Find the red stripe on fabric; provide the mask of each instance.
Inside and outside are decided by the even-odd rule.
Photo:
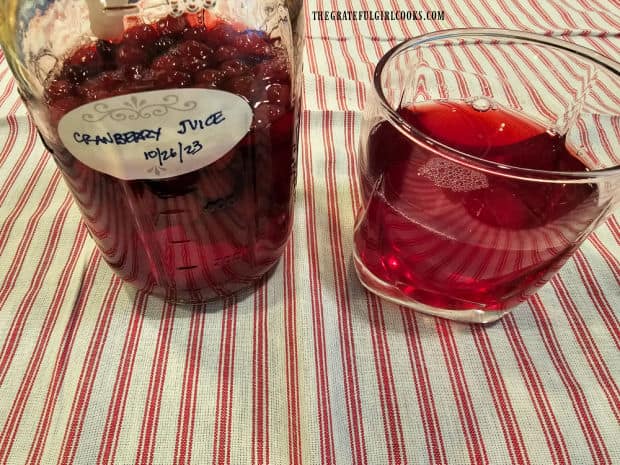
[[[360,109],[363,105],[365,100],[365,89],[363,83],[360,81],[356,71],[354,59],[348,49],[347,44],[348,41],[344,33],[341,21],[336,21],[335,24],[336,30],[339,38],[346,39],[338,41],[338,43],[341,47],[342,55],[345,59],[348,77],[355,82],[356,90],[357,104]],[[331,6],[332,10],[338,10],[337,0],[331,0]]]
[[[20,341],[28,317],[40,290],[56,250],[60,234],[71,203],[71,198],[67,194],[54,218],[43,251],[36,266],[26,293],[22,300],[13,320],[0,351],[0,386],[3,382]],[[50,204],[58,183],[57,180],[48,186],[45,197],[31,217],[18,247],[18,251],[11,263],[9,270],[3,282],[0,294],[0,308],[3,307],[15,285],[30,247],[36,229],[43,214]]]
[[[181,399],[178,416],[173,465],[189,465],[192,460],[192,449],[194,437],[194,428],[196,413],[196,405],[202,348],[204,336],[204,327],[206,311],[206,307],[192,308],[192,312],[188,337],[183,380],[180,393]]]
[[[289,464],[294,465],[302,465],[300,414],[299,395],[299,384],[298,375],[299,371],[298,356],[297,317],[295,273],[295,258],[294,235],[289,240],[284,252],[284,269],[283,273],[285,338],[286,344],[286,375],[287,397],[287,426],[289,445]]]
[[[607,224],[613,237],[618,245],[620,245],[620,226],[617,221],[616,217],[613,215],[608,219]]]
[[[436,329],[440,339],[441,347],[444,359],[449,372],[449,378],[458,409],[458,413],[467,448],[470,461],[477,464],[487,464],[489,463],[485,445],[481,433],[477,417],[458,350],[450,325],[451,323],[445,320],[438,320],[436,323]]]
[[[322,301],[322,288],[320,275],[315,212],[314,179],[312,171],[312,152],[309,143],[311,139],[309,113],[303,111],[301,120],[303,141],[302,162],[303,181],[305,190],[306,230],[308,253],[308,265],[310,273],[311,305],[312,313],[316,382],[316,391],[318,395],[318,415],[320,443],[321,463],[327,465],[334,463],[335,455],[330,403],[329,384]],[[309,59],[316,69],[316,56],[311,39],[306,45]],[[317,89],[317,98],[322,108],[325,108],[325,92],[320,84]],[[310,30],[309,23],[310,16],[306,15],[306,30]]]
[[[407,464],[408,462],[404,440],[399,406],[394,381],[394,377],[391,362],[391,356],[386,334],[386,330],[382,306],[377,296],[366,292],[368,299],[369,323],[371,327],[374,361],[375,368],[379,390],[386,444],[388,455],[388,464]]]
[[[325,148],[326,182],[328,201],[328,210],[330,241],[332,252],[332,261],[335,277],[335,291],[338,316],[338,326],[344,378],[345,401],[347,408],[347,418],[353,457],[353,463],[360,464],[367,463],[359,388],[353,332],[351,317],[351,306],[342,240],[340,233],[341,229],[336,173],[336,153],[332,129],[334,125],[332,114],[325,112],[323,119],[323,127],[327,128],[322,135]]]
[[[123,419],[138,346],[148,300],[148,295],[144,292],[136,292],[131,311],[131,317],[127,329],[113,388],[98,454],[97,464],[114,464],[120,433],[123,423]]]
[[[614,255],[610,251],[598,236],[595,231],[588,236],[588,240],[596,249],[599,253],[603,259],[608,265],[611,271],[615,278],[618,285],[620,286],[620,260]]]
[[[269,463],[269,438],[268,403],[269,381],[267,369],[268,365],[268,344],[267,337],[268,333],[267,294],[267,281],[264,277],[255,285],[254,292],[253,320],[252,357],[252,408],[251,463]]]
[[[59,279],[54,295],[51,300],[50,304],[29,361],[15,398],[13,402],[0,435],[0,464],[4,465],[7,463],[20,422],[40,368],[53,330],[57,322],[58,316],[67,291],[67,286],[77,263],[77,259],[82,251],[86,236],[86,230],[82,223],[78,229],[68,257]],[[29,458],[28,463],[35,462]],[[36,429],[38,434],[39,424]]]
[[[593,304],[613,339],[617,348],[620,349],[620,324],[617,316],[610,304],[603,290],[600,286],[586,258],[581,250],[577,250],[573,256],[573,259],[580,277]]]
[[[563,354],[543,303],[538,295],[534,295],[528,302],[548,353],[554,366],[558,373],[569,395],[595,464],[611,464],[611,459],[607,448],[592,414],[582,389],[572,372]]]
[[[428,368],[425,358],[416,317],[412,309],[400,307],[401,314],[407,342],[407,350],[414,382],[414,390],[421,413],[429,464],[434,465],[443,465],[448,463],[445,447],[433,394]]]
[[[372,65],[364,46],[362,39],[362,34],[358,25],[358,22],[354,21],[350,23],[354,31],[353,37],[355,41],[357,50],[368,72],[368,76],[372,77],[374,69],[374,66]],[[355,10],[355,9],[351,0],[345,0],[345,4],[347,9],[351,11]]]
[[[617,422],[620,424],[620,393],[611,373],[595,342],[584,318],[580,313],[565,284],[560,275],[557,275],[552,282],[555,293],[562,305],[561,306],[566,315],[572,330],[578,343],[588,362],[599,384],[604,391]]]
[[[81,369],[78,385],[74,394],[72,403],[64,434],[58,461],[64,465],[73,465],[86,414],[107,335],[115,306],[122,284],[121,280],[117,276],[112,276],[101,304],[97,321],[89,343],[85,359]]]
[[[321,297],[321,289],[316,224],[314,215],[315,209],[315,203],[313,189],[314,177],[312,173],[310,149],[303,155],[303,176],[306,193],[306,227],[309,258],[308,263],[310,271],[311,304],[313,319],[313,332],[316,380],[316,391],[318,395],[318,414],[321,456],[322,463],[327,464],[334,463],[334,456],[333,435],[331,425],[331,413],[326,349]],[[304,137],[310,140],[309,117],[304,120]]]
[[[230,436],[232,421],[231,414],[232,410],[233,378],[234,370],[237,304],[235,298],[230,298],[225,301],[222,319],[221,339],[219,353],[216,404],[212,465],[229,465],[231,445]]]
[[[152,361],[147,394],[140,433],[140,438],[136,455],[136,465],[153,465],[154,452],[160,415],[161,403],[170,350],[176,305],[169,302],[164,302],[161,316],[156,345]]]
[[[6,217],[0,229],[0,255],[2,255],[7,244],[15,223],[24,209],[31,197],[32,193],[42,174],[46,168],[48,159],[46,156],[41,156],[39,161],[25,185],[23,186],[23,190],[12,210]]]
[[[0,94],[0,110],[7,100],[8,100],[9,96],[14,96],[13,92],[15,85],[15,81],[11,78],[6,85],[2,94]],[[5,117],[11,129],[11,119],[14,125],[16,124],[16,120],[15,115],[17,109],[21,106],[22,102],[19,96],[14,103],[12,107],[7,113]],[[5,159],[0,155],[0,167]],[[7,71],[6,69],[0,78],[3,78]],[[0,153],[4,153],[4,150],[0,152]]]
[[[562,433],[556,419],[540,376],[535,367],[512,315],[508,315],[500,320],[517,361],[521,376],[527,388],[545,437],[546,443],[554,465],[571,464],[570,456]]]
[[[20,127],[16,124],[12,127],[5,147],[7,156],[10,152],[13,161],[15,161],[8,175],[3,178],[4,182],[0,191],[0,206],[4,203],[10,191],[32,153],[35,146],[36,136],[37,133],[31,120],[27,118],[28,126],[28,133],[25,145],[19,153],[13,153],[14,145],[17,138],[16,135]],[[0,153],[0,159],[4,156]],[[43,162],[40,159],[39,163]]]
[[[26,462],[30,465],[40,465],[43,453],[51,425],[51,422],[68,366],[77,331],[81,322],[95,279],[98,267],[102,260],[100,254],[94,253],[90,258],[84,272],[82,281],[74,302],[70,309],[69,318],[63,333],[50,381],[43,407],[29,451]],[[65,296],[66,289],[59,285],[58,290],[63,294],[59,298],[59,307],[61,306]],[[83,224],[81,228],[83,234],[86,230]],[[80,254],[76,253],[75,261]],[[67,272],[67,280],[71,273]]]
[[[472,331],[478,352],[493,399],[494,407],[501,425],[504,438],[512,463],[521,464],[531,464],[527,450],[511,400],[502,375],[501,369],[493,351],[490,338],[483,326],[472,326]]]

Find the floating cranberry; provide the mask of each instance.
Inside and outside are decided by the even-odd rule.
[[[97,48],[96,44],[88,44],[77,49],[73,54],[68,62],[71,65],[83,68],[89,75],[93,75],[102,70],[104,63],[104,61]]]
[[[127,43],[123,43],[117,48],[116,59],[117,63],[122,66],[129,66],[136,65],[147,64],[149,60],[149,56],[142,47],[136,44]]]
[[[290,86],[283,84],[278,83],[274,83],[267,86],[266,91],[266,96],[267,100],[271,103],[280,105],[285,107],[290,105]]]
[[[123,35],[123,41],[127,43],[134,43],[146,47],[150,46],[152,43],[158,39],[159,35],[158,31],[150,25],[144,24],[140,24],[142,25],[135,26],[126,30]]]
[[[211,59],[213,55],[213,51],[210,47],[203,43],[195,40],[187,40],[187,41],[180,43],[176,48],[175,52],[181,55],[185,55],[199,61],[207,61]]]
[[[242,56],[254,56],[262,58],[273,57],[274,53],[273,47],[265,41],[267,37],[266,34],[259,31],[248,31],[234,37],[232,44]]]
[[[104,40],[97,40],[96,44],[96,48],[99,54],[106,63],[113,62],[115,55],[115,45],[108,41]]]
[[[63,79],[52,81],[48,86],[45,92],[46,98],[49,100],[54,100],[66,97],[73,95],[74,90],[74,86],[70,81]]]
[[[92,74],[87,67],[79,65],[65,65],[62,70],[60,74],[60,78],[68,80],[73,84],[78,84],[82,82]]]
[[[234,59],[232,60],[228,60],[221,63],[218,68],[221,70],[226,77],[231,77],[238,76],[244,74],[248,70],[249,66],[243,61],[239,59]]]
[[[159,70],[154,73],[155,83],[156,88],[186,87],[192,86],[192,76],[189,74],[181,71],[175,70]]]
[[[110,97],[114,95],[113,91],[109,89],[105,82],[96,77],[87,80],[80,85],[78,91],[79,95],[83,97],[88,101],[92,101]]]
[[[216,48],[214,53],[214,57],[213,57],[216,62],[222,62],[230,60],[237,58],[238,54],[237,49],[231,46],[222,45]]]
[[[288,65],[286,60],[281,58],[269,59],[258,64],[254,68],[254,73],[256,77],[263,80],[286,83],[290,82],[290,79]]]
[[[245,75],[240,76],[235,76],[227,80],[224,85],[225,89],[233,93],[240,95],[244,97],[249,101],[253,101],[256,90],[253,77]]]
[[[154,47],[157,53],[161,53],[166,51],[170,48],[176,43],[176,40],[173,36],[165,35],[158,38],[154,43]]]
[[[125,77],[125,78],[130,79],[134,81],[141,81],[148,80],[148,73],[150,72],[150,68],[148,68],[144,65],[132,65],[130,66],[126,66],[121,69],[121,71]]]
[[[225,74],[221,70],[207,69],[199,71],[193,75],[194,82],[196,86],[204,88],[218,88],[225,78]]]
[[[161,34],[166,35],[177,36],[177,37],[181,36],[188,25],[184,17],[182,16],[177,17],[167,16],[157,22],[157,28]]]
[[[225,23],[221,23],[216,26],[207,32],[207,40],[210,44],[215,45],[223,45],[230,44],[239,33],[230,25]]]
[[[183,35],[184,40],[195,40],[206,43],[209,42],[209,32],[206,27],[202,26],[196,27],[188,27],[184,30]]]
[[[254,113],[253,127],[258,130],[267,128],[285,114],[286,110],[282,106],[278,105],[274,105],[269,103],[261,103],[255,106]]]

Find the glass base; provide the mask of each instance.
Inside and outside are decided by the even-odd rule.
[[[416,311],[437,317],[465,323],[483,323],[483,324],[495,322],[507,314],[510,313],[511,309],[495,311],[476,309],[447,309],[430,306],[412,299],[408,296],[404,295],[398,288],[376,277],[366,266],[355,252],[353,255],[355,269],[358,277],[363,286],[371,292],[389,301]]]

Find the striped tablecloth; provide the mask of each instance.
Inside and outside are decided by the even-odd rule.
[[[353,217],[360,201],[355,180],[355,160],[360,116],[373,66],[381,55],[403,38],[438,29],[469,26],[509,27],[559,35],[620,60],[620,7],[617,0],[453,0],[308,0],[302,13],[304,93],[294,233],[274,275],[240,296],[208,305],[207,311],[196,312],[138,293],[115,278],[88,238],[77,209],[29,119],[4,62],[0,57],[0,465],[97,464],[246,464],[257,465],[302,464],[620,464],[620,224],[613,217],[593,234],[551,283],[497,324],[486,327],[458,324],[419,315],[368,295],[356,280],[351,261]],[[313,18],[314,10],[444,10],[444,20],[404,21],[376,20],[321,21]]]

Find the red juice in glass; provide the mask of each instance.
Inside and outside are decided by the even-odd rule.
[[[599,214],[597,186],[587,183],[538,182],[498,175],[444,158],[404,135],[390,121],[382,120],[370,129],[361,170],[362,192],[365,204],[355,231],[356,265],[361,276],[380,289],[384,296],[401,303],[411,299],[424,306],[457,312],[470,310],[503,311],[528,297],[559,268],[579,244]],[[540,124],[518,113],[506,110],[485,99],[429,101],[401,108],[397,112],[404,122],[430,139],[469,156],[503,165],[534,170],[565,172],[581,172],[589,170],[562,137],[550,133]]]

